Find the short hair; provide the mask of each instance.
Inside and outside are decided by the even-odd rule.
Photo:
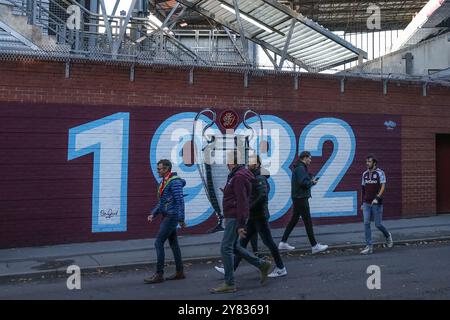
[[[162,164],[164,167],[169,169],[170,172],[172,168],[172,164],[170,160],[166,159],[162,159],[156,164],[158,165]]]
[[[374,156],[376,155],[370,154],[366,157],[366,160],[371,160],[375,163],[373,164],[377,164],[378,162],[377,158]]]
[[[311,153],[308,151],[303,151],[302,153],[301,151],[300,157],[299,155],[300,160],[304,160],[303,159],[311,157]]]

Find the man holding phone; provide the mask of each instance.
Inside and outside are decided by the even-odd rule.
[[[292,172],[291,189],[291,193],[293,204],[293,214],[291,220],[287,226],[281,241],[278,247],[281,250],[294,250],[295,248],[287,243],[287,240],[290,234],[298,222],[300,217],[301,216],[304,223],[309,240],[312,247],[312,254],[314,254],[327,250],[328,246],[317,243],[314,234],[310,211],[309,200],[311,196],[311,188],[318,183],[318,178],[314,178],[308,171],[308,167],[312,160],[310,152],[304,150],[300,155],[300,160],[294,167]]]
[[[361,252],[361,254],[373,254],[373,245],[371,233],[371,219],[373,215],[376,228],[382,232],[386,239],[386,243],[389,248],[393,247],[392,235],[388,231],[382,224],[383,204],[383,196],[385,191],[386,179],[385,173],[377,167],[378,161],[374,155],[369,155],[366,159],[367,170],[362,174],[361,210],[363,211],[363,215],[365,230],[366,247]]]

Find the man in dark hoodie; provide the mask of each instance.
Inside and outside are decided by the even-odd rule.
[[[240,244],[244,249],[252,239],[259,234],[263,242],[270,251],[276,265],[276,267],[273,272],[268,275],[269,278],[279,277],[288,275],[282,260],[278,249],[272,237],[269,223],[270,213],[269,215],[268,205],[270,186],[267,180],[270,176],[261,174],[261,158],[255,155],[250,157],[249,162],[249,168],[256,178],[252,180],[252,190],[250,200],[250,214],[246,226],[247,235],[240,240]],[[236,270],[240,263],[242,257],[236,256],[234,266]],[[224,274],[224,268],[215,266],[215,269],[219,272]]]
[[[296,248],[287,244],[287,240],[290,234],[298,222],[301,215],[312,249],[312,254],[314,254],[327,250],[328,246],[317,243],[314,234],[309,205],[309,199],[311,196],[311,188],[318,183],[318,179],[314,178],[308,171],[308,167],[312,161],[310,152],[304,150],[300,155],[300,161],[295,165],[292,173],[291,188],[291,193],[293,204],[293,214],[291,219],[286,228],[278,248],[281,250],[293,250]]]
[[[225,220],[225,227],[224,234],[221,246],[221,253],[224,266],[225,282],[222,286],[212,289],[210,293],[228,293],[235,292],[236,288],[234,278],[234,255],[239,256],[247,261],[259,269],[261,273],[261,283],[265,283],[271,264],[259,258],[241,246],[239,242],[239,238],[244,238],[246,234],[245,226],[249,213],[249,200],[251,193],[251,182],[255,177],[243,164],[239,164],[242,158],[239,151],[230,151],[227,155],[229,173],[224,191],[223,202],[223,208]]]
[[[157,256],[157,270],[155,274],[148,278],[144,279],[144,282],[152,284],[159,283],[164,281],[164,263],[165,259],[164,242],[168,240],[174,256],[176,268],[176,273],[165,280],[179,280],[185,278],[181,253],[176,233],[178,224],[182,227],[185,227],[185,206],[184,201],[183,188],[186,184],[185,180],[181,179],[176,172],[171,172],[172,166],[171,162],[165,158],[157,163],[158,174],[162,180],[158,187],[157,193],[158,203],[147,220],[151,223],[159,213],[163,216],[160,226],[159,232],[155,241],[155,245]]]

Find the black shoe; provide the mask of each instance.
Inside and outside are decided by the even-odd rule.
[[[222,221],[220,221],[214,228],[209,231],[208,232],[208,233],[212,233],[224,231],[224,229],[222,225]]]

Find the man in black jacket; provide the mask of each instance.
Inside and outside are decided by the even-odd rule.
[[[261,175],[261,162],[260,157],[255,155],[249,158],[249,168],[256,178],[252,180],[252,190],[250,198],[250,209],[249,218],[246,224],[246,236],[240,239],[240,243],[241,247],[246,248],[251,239],[259,234],[263,242],[270,251],[277,267],[267,276],[272,278],[277,277],[286,276],[287,272],[282,260],[278,249],[272,237],[268,220],[270,216],[268,208],[268,197],[270,189],[270,186],[267,180],[269,176]],[[236,270],[239,265],[242,258],[240,256],[236,256],[234,262],[234,269]],[[219,273],[224,273],[223,267],[214,267]]]
[[[293,214],[291,220],[287,226],[281,241],[278,247],[281,250],[293,250],[296,248],[287,244],[287,239],[299,220],[300,216],[302,217],[310,243],[312,247],[312,253],[315,254],[327,250],[328,246],[326,245],[322,245],[316,241],[314,234],[312,222],[310,213],[309,200],[311,196],[311,188],[318,183],[318,179],[314,178],[308,171],[308,167],[311,162],[311,154],[307,151],[303,151],[300,155],[300,161],[295,165],[292,173],[291,188],[291,193],[293,204]]]

